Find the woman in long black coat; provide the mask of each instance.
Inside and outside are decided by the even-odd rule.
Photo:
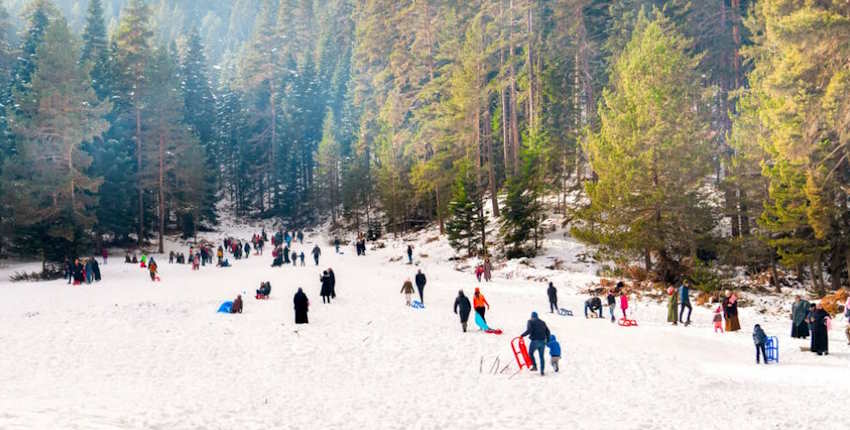
[[[812,316],[812,334],[813,338],[812,345],[812,351],[820,355],[828,354],[828,344],[827,321],[829,314],[823,309],[821,304],[818,304],[815,311]]]
[[[308,313],[309,301],[306,295],[300,287],[294,297],[295,323],[298,324],[308,324]]]
[[[331,279],[327,271],[324,271],[320,279],[321,283],[320,296],[322,297],[323,303],[330,303],[331,301],[332,292]]]
[[[454,313],[459,315],[463,331],[466,332],[467,330],[467,324],[470,312],[471,312],[471,305],[469,300],[464,294],[460,289],[454,305]]]

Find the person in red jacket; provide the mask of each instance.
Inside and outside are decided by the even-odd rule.
[[[623,319],[627,319],[627,311],[629,306],[629,302],[627,294],[625,289],[622,289],[620,295],[620,307],[622,311],[623,315]]]
[[[473,304],[475,312],[479,314],[484,322],[486,323],[485,314],[485,310],[489,310],[489,304],[481,293],[479,287],[474,290]]]

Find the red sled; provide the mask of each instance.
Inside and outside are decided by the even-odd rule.
[[[532,366],[532,361],[524,341],[523,337],[518,337],[511,340],[511,347],[516,360],[518,366],[520,370],[524,367],[530,369]]]
[[[485,329],[485,333],[501,335],[504,332],[500,329],[493,329],[491,328],[486,330]]]
[[[146,268],[146,264],[143,262],[140,263],[140,268]]]
[[[256,297],[257,300],[268,300],[269,298],[269,296],[260,294],[257,294]]]
[[[618,320],[618,324],[621,326],[626,327],[634,327],[638,326],[638,324],[636,320],[622,318]]]

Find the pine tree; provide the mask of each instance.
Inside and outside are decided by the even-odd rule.
[[[617,60],[612,76],[611,89],[604,92],[600,115],[601,129],[588,136],[583,146],[597,179],[585,185],[590,204],[578,214],[585,224],[573,230],[579,237],[602,246],[613,254],[644,255],[647,271],[652,269],[652,254],[660,261],[659,273],[665,276],[678,274],[680,257],[695,256],[698,239],[713,228],[705,193],[705,180],[710,170],[710,150],[706,136],[707,124],[700,111],[693,109],[703,103],[697,72],[699,58],[688,55],[690,44],[671,24],[668,18],[656,11],[652,22],[641,13],[631,40]]]
[[[322,139],[318,146],[317,161],[319,184],[316,191],[321,197],[316,200],[320,202],[319,208],[331,211],[333,227],[337,226],[337,209],[340,204],[340,179],[341,149],[336,134],[337,124],[332,110],[328,109],[324,122]]]
[[[486,233],[485,235],[486,220],[483,216],[483,201],[468,163],[464,163],[459,169],[453,188],[452,199],[448,206],[449,216],[446,225],[446,232],[450,244],[456,251],[466,250],[468,256],[476,255],[487,252]]]
[[[831,288],[839,288],[846,270],[850,270],[850,162],[847,137],[850,129],[850,78],[845,65],[850,57],[845,44],[850,34],[850,12],[846,5],[829,2],[782,1],[778,2],[756,2],[754,9],[755,19],[749,24],[756,43],[746,53],[755,66],[748,78],[752,88],[742,98],[751,111],[737,122],[747,132],[741,137],[758,143],[758,147],[743,147],[750,159],[761,156],[764,176],[768,184],[768,197],[758,224],[767,232],[769,244],[777,249],[782,264],[792,267],[808,266],[817,289],[823,292],[827,281],[824,272],[828,273]]]
[[[62,257],[80,252],[89,228],[94,224],[94,197],[102,180],[88,176],[86,172],[92,159],[81,150],[81,144],[100,135],[109,127],[104,117],[110,108],[108,102],[99,102],[91,84],[88,65],[79,63],[79,41],[70,31],[64,19],[55,19],[45,30],[42,41],[33,57],[33,72],[26,97],[15,94],[20,105],[11,122],[17,143],[18,153],[8,163],[4,170],[5,182],[15,185],[6,189],[5,198],[9,198],[18,224],[30,233],[33,229],[41,233],[25,240],[27,246],[40,254],[43,260],[57,261]]]
[[[142,183],[144,150],[142,130],[144,103],[144,94],[148,89],[147,79],[145,75],[151,55],[150,40],[153,34],[150,26],[151,12],[144,0],[131,0],[123,11],[116,37],[117,45],[116,57],[117,69],[121,73],[116,82],[116,95],[121,116],[127,131],[132,130],[131,134],[135,144],[134,156],[136,160],[135,173],[137,177],[136,184],[138,200],[137,213],[137,243],[143,243],[145,236],[145,210],[144,197],[145,191]]]
[[[83,46],[81,54],[81,62],[90,62],[92,66],[91,74],[92,84],[99,99],[103,100],[109,94],[111,89],[108,87],[110,75],[109,50],[103,9],[101,0],[90,0],[87,12],[85,28],[82,35],[83,41]]]
[[[184,99],[184,109],[183,116],[203,148],[205,153],[204,159],[206,166],[202,171],[206,179],[207,184],[202,188],[212,191],[216,189],[218,161],[216,157],[217,152],[214,146],[215,99],[206,70],[207,62],[203,45],[197,30],[191,30],[181,66],[181,76],[183,80],[182,88]],[[217,199],[214,191],[205,194],[205,202],[201,211],[202,219],[214,225],[216,220],[215,204]]]
[[[522,149],[520,156],[520,170],[508,179],[506,185],[507,190],[500,222],[500,232],[506,248],[506,257],[515,258],[535,255],[540,245],[541,239],[540,228],[544,209],[540,201],[543,190],[540,180],[541,170],[541,157],[540,148],[531,141],[529,147]],[[533,241],[533,246],[529,248],[528,241]]]

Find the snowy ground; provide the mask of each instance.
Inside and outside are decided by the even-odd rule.
[[[490,284],[480,286],[491,305],[487,320],[506,331],[500,336],[473,331],[464,334],[451,308],[458,288],[470,295],[477,284],[471,274],[455,271],[442,244],[427,244],[423,234],[416,247],[417,265],[429,276],[424,311],[405,307],[398,289],[417,269],[395,259],[403,255],[405,244],[388,240],[386,248],[357,258],[350,247],[336,256],[323,238],[322,268],[334,267],[339,297],[331,306],[320,303],[317,266],[270,268],[271,255],[233,262],[235,267],[223,269],[208,266],[193,274],[188,265],[167,265],[167,258],[159,258],[162,283],[152,284],[145,271],[115,259],[101,267],[105,280],[96,286],[70,287],[62,282],[9,284],[7,275],[19,265],[0,270],[0,421],[0,429],[503,429],[606,428],[613,429],[846,428],[844,408],[850,377],[850,354],[843,338],[844,323],[833,326],[829,358],[798,351],[806,342],[788,339],[789,324],[783,320],[764,320],[742,309],[742,332],[722,335],[712,333],[710,310],[697,308],[690,328],[666,326],[664,307],[649,303],[637,303],[634,315],[640,327],[622,328],[603,320],[586,320],[580,315],[584,298],[573,294],[592,278],[593,271],[573,264],[555,277],[562,305],[577,313],[573,318],[549,315],[544,283],[529,281],[509,266]],[[513,377],[516,364],[499,376],[486,373],[498,356],[502,366],[514,362],[508,341],[523,331],[530,311],[538,310],[566,351],[558,375],[548,369],[545,377],[524,371]],[[762,323],[769,335],[781,335],[781,365],[755,367],[751,331],[754,322]],[[311,298],[310,326],[293,325],[292,294],[302,286]],[[241,292],[245,300],[244,315],[216,314],[217,305]],[[271,301],[256,302],[252,292],[266,279],[273,285]],[[308,237],[304,247],[305,255],[319,237]],[[239,236],[247,239],[249,230],[240,228]]]

